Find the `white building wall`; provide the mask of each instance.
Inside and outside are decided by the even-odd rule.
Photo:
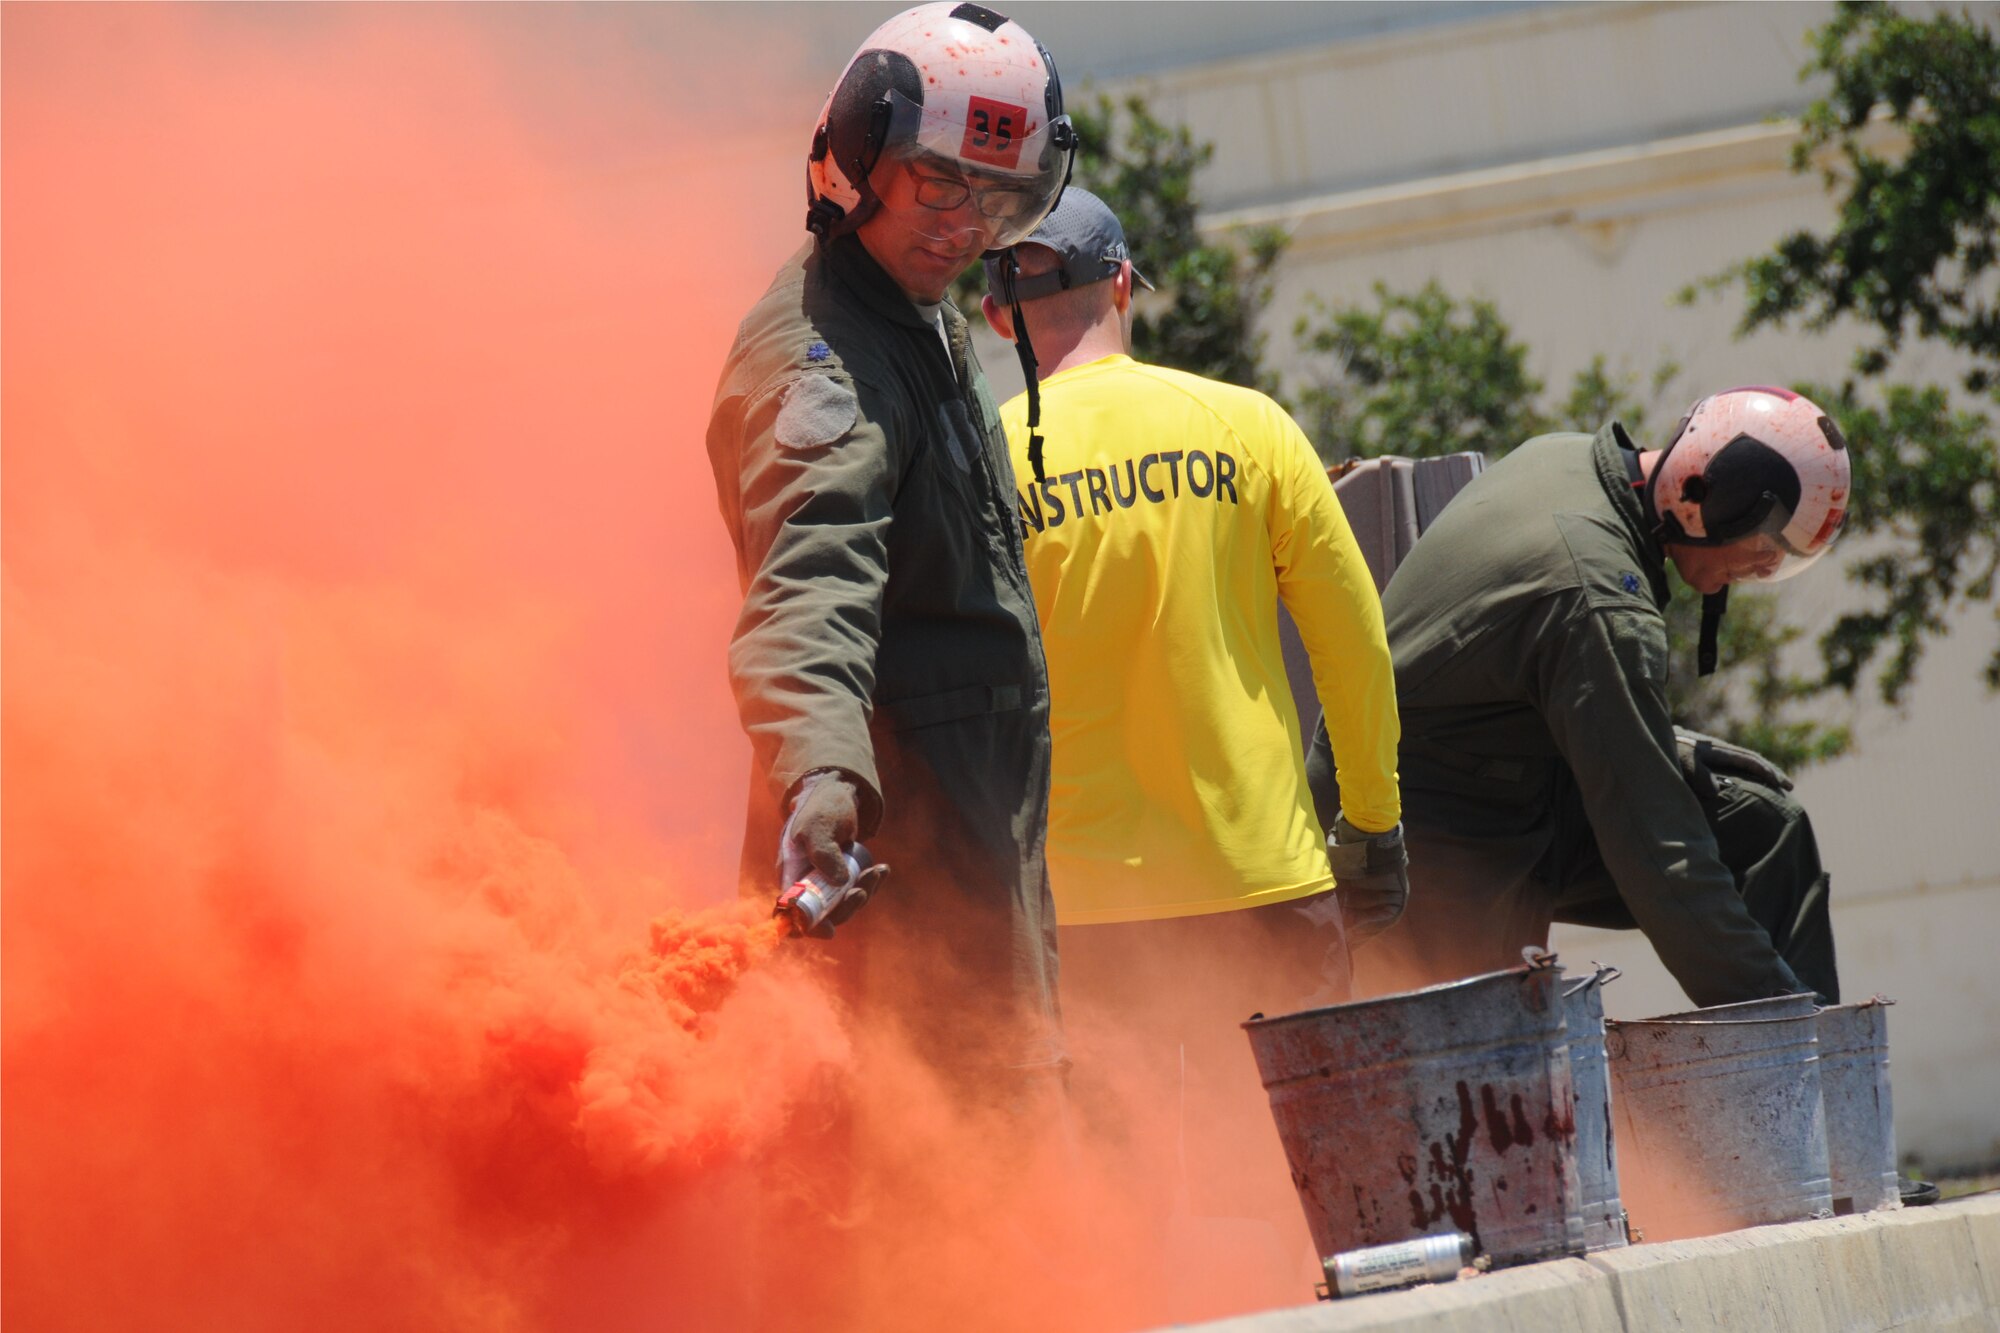
[[[1794,109],[1804,101],[1794,77],[1804,58],[1803,33],[1831,7],[1793,3],[1704,4],[1638,3],[1555,5],[1247,59],[1163,71],[1119,86],[1143,94],[1158,115],[1186,123],[1217,146],[1213,168],[1203,181],[1204,200],[1218,210],[1554,156],[1751,123]]]
[[[1434,277],[1453,293],[1494,299],[1555,394],[1598,351],[1617,369],[1645,374],[1668,356],[1686,368],[1663,407],[1731,383],[1842,377],[1853,338],[1770,333],[1732,342],[1739,295],[1676,307],[1673,293],[1801,227],[1825,227],[1832,211],[1816,180],[1787,170],[1792,127],[1773,118],[1799,111],[1810,95],[1797,84],[1806,30],[1830,16],[1830,4],[1644,4],[1551,6],[1251,58],[1164,70],[1105,89],[1143,93],[1157,112],[1218,146],[1202,187],[1214,227],[1274,221],[1293,235],[1268,321],[1271,360],[1291,375],[1302,369],[1289,332],[1309,293],[1340,301],[1363,300],[1375,280],[1406,290]],[[1961,617],[1950,639],[1933,645],[1905,709],[1831,699],[1826,714],[1855,723],[1857,753],[1804,774],[1797,791],[1812,813],[1833,878],[1844,987],[1855,997],[1883,991],[1900,1001],[1891,1018],[1899,1133],[1905,1151],[1934,1167],[2000,1160],[2000,782],[2000,703],[1975,677],[1995,638],[1991,605]],[[1559,949],[1626,968],[1607,998],[1613,1016],[1638,1017],[1683,1001],[1640,936],[1560,929]],[[1789,608],[1820,628],[1851,595],[1825,567],[1783,591]],[[1010,355],[988,342],[984,357],[1002,394],[1019,386]],[[1948,365],[1912,363],[1904,373],[1948,379]]]

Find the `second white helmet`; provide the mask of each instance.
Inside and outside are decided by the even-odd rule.
[[[1709,547],[1757,540],[1770,548],[1766,571],[1749,577],[1766,582],[1792,577],[1828,550],[1844,522],[1851,490],[1851,465],[1845,441],[1833,420],[1811,400],[1783,388],[1756,386],[1728,390],[1700,399],[1692,406],[1652,472],[1646,494],[1664,542]]]

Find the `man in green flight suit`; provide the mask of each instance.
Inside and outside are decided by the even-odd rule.
[[[1357,994],[1378,994],[1517,965],[1524,945],[1545,946],[1551,921],[1642,930],[1690,999],[1705,1006],[1810,990],[1832,1003],[1839,997],[1827,889],[1811,827],[1781,774],[1751,754],[1676,733],[1667,706],[1666,561],[1704,597],[1701,671],[1713,668],[1715,631],[1732,582],[1789,577],[1826,551],[1847,510],[1851,467],[1839,429],[1814,403],[1783,389],[1745,387],[1700,399],[1663,450],[1640,452],[1616,422],[1591,435],[1557,434],[1530,440],[1474,480],[1446,507],[1393,574],[1383,600],[1403,728],[1399,764],[1413,883],[1405,916],[1356,961]],[[1307,768],[1323,818],[1339,807],[1325,728],[1319,729]]]
[[[1046,670],[1017,527],[1007,441],[959,312],[943,300],[949,284],[984,253],[1023,238],[1052,207],[1067,178],[1075,142],[1048,53],[1016,24],[977,4],[932,3],[897,15],[864,41],[823,108],[808,161],[810,242],[788,262],[742,324],[718,388],[706,443],[745,594],[728,664],[755,761],[742,869],[747,893],[771,894],[814,870],[838,887],[851,879],[847,856],[862,839],[896,878],[832,945],[845,994],[870,1024],[901,1022],[918,1052],[966,1093],[1005,1104],[1036,1098],[1066,1067],[1056,995],[1055,920],[1044,862],[1050,751]]]

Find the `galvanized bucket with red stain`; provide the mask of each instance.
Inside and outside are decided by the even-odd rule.
[[[1547,966],[1504,971],[1412,992],[1244,1023],[1314,1241],[1323,1256],[1455,1230],[1472,1235],[1477,1250],[1499,1266],[1583,1252],[1584,1232],[1573,1143],[1576,1133],[1561,973]]]

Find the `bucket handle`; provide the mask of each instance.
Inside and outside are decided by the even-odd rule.
[[[1878,992],[1867,999],[1846,1004],[1822,1005],[1816,1007],[1816,1013],[1824,1013],[1843,1008],[1862,1009],[1893,1006],[1898,1002],[1884,993]]]
[[[1615,966],[1598,964],[1593,960],[1594,973],[1579,981],[1563,993],[1566,999],[1592,985],[1602,985],[1618,979],[1622,974],[1622,970]]]

